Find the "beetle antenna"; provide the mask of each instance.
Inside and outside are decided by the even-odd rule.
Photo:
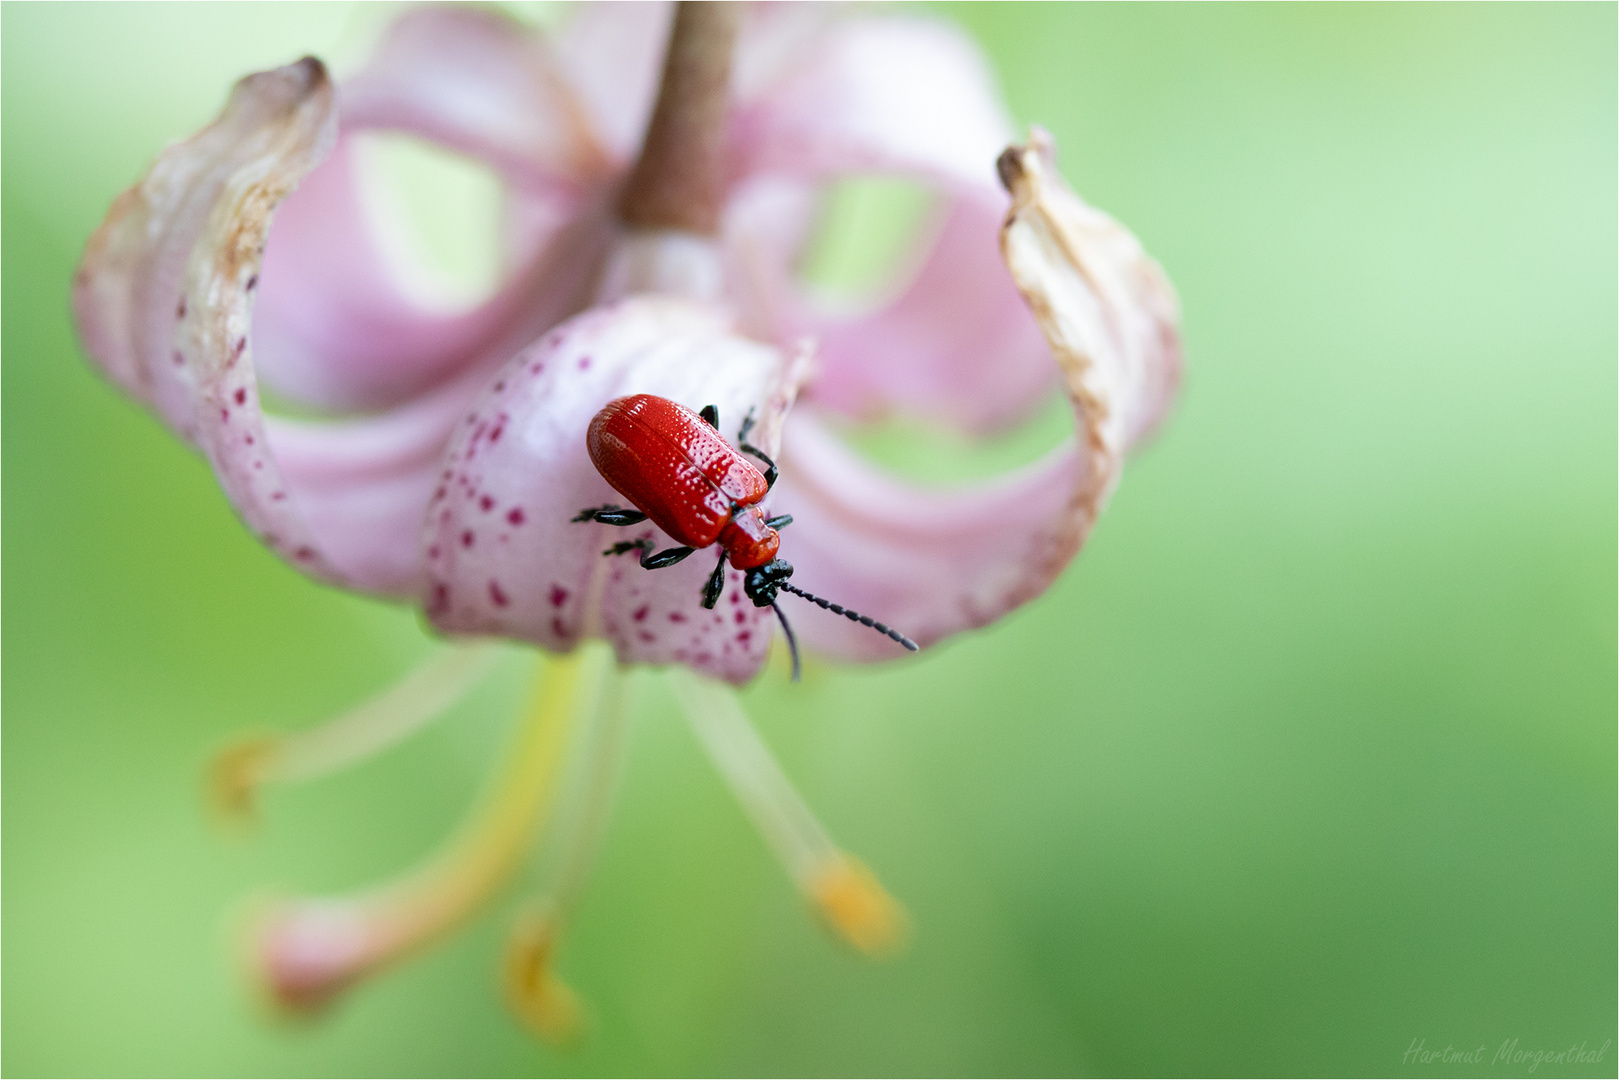
[[[919,646],[908,637],[880,622],[805,591],[785,581],[778,583],[779,588],[811,601],[822,608],[874,629],[902,645],[910,651],[919,651]]]
[[[775,612],[785,633],[789,646],[792,663],[792,681],[796,682],[800,680],[801,670],[800,656],[795,635],[783,611],[774,602],[769,605]]]

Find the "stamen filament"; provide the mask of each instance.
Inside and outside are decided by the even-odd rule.
[[[319,778],[359,763],[406,739],[456,703],[489,673],[502,654],[498,647],[487,642],[453,644],[440,650],[390,688],[334,718],[305,731],[279,736],[255,736],[240,739],[215,756],[209,776],[213,804],[230,817],[250,815],[257,789],[266,782],[300,782]]]
[[[586,883],[610,815],[623,762],[627,730],[627,714],[623,679],[614,668],[604,686],[596,718],[588,739],[584,740],[578,762],[570,772],[575,781],[566,801],[570,812],[564,817],[559,814],[554,830],[554,854],[549,870],[551,881],[546,891],[552,897],[561,918],[571,914]]]
[[[558,813],[546,842],[554,854],[547,869],[551,880],[538,896],[522,907],[508,938],[505,972],[506,997],[514,1013],[545,1042],[560,1046],[572,1045],[582,1035],[584,1008],[577,996],[555,973],[555,956],[564,926],[576,907],[595,858],[610,812],[623,757],[626,714],[622,678],[609,677],[592,731],[579,748],[579,761],[570,768],[571,789],[558,801],[572,811]]]
[[[269,913],[257,935],[258,962],[273,994],[281,1004],[298,1010],[317,1007],[354,981],[426,944],[465,917],[506,879],[546,817],[562,752],[575,719],[595,706],[597,688],[611,660],[604,646],[591,643],[566,656],[542,660],[536,690],[513,747],[481,805],[443,852],[399,881],[355,897],[299,900]]]
[[[670,683],[701,744],[799,890],[831,928],[853,946],[871,956],[886,955],[898,950],[906,939],[908,921],[904,911],[864,865],[838,848],[787,779],[741,708],[733,689],[678,667],[669,673]]]

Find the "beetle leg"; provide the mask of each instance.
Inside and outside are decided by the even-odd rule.
[[[724,573],[726,558],[726,552],[722,550],[718,563],[705,584],[701,604],[706,609],[713,609],[721,596],[724,584]]]
[[[767,484],[767,491],[772,488],[778,477],[778,469],[773,459],[757,448],[745,442],[741,442],[738,447],[741,451],[751,454],[765,463],[766,467],[764,474]]]
[[[718,429],[718,411],[715,405],[710,404],[702,408],[699,413],[700,416],[711,428]]]
[[[653,542],[649,539],[643,538],[635,540],[618,542],[603,551],[604,556],[614,556],[636,551],[640,551],[639,562],[642,567],[650,570],[663,568],[676,564],[692,554],[695,549],[688,547],[675,547],[653,554]]]
[[[778,471],[776,464],[771,457],[747,442],[748,436],[755,424],[752,408],[750,409],[741,426],[737,438],[738,449],[754,456],[765,463],[766,469],[764,474],[767,482],[767,490],[772,488],[777,479]]]
[[[789,513],[768,519],[765,523],[767,527],[778,530],[785,528],[793,522],[793,517]]]
[[[614,504],[608,504],[603,506],[585,509],[570,520],[574,522],[596,522],[617,526],[628,526],[638,524],[646,520],[646,515],[637,510],[622,508]]]
[[[644,569],[653,570],[668,567],[680,562],[693,553],[694,549],[690,547],[678,547],[665,550],[656,554],[644,553],[640,559],[640,564]]]

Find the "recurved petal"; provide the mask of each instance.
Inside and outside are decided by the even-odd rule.
[[[164,151],[143,180],[120,197],[90,241],[75,280],[73,299],[78,330],[88,351],[112,377],[206,454],[239,514],[264,541],[303,570],[340,582],[345,578],[322,554],[267,446],[250,349],[249,323],[271,212],[297,182],[331,147],[336,127],[332,85],[321,62],[310,57],[286,67],[246,77],[237,84],[219,118],[201,133]]]
[[[502,14],[471,6],[446,4],[408,11],[392,24],[369,65],[340,88],[342,138],[336,150],[284,205],[277,219],[268,250],[257,345],[265,381],[290,398],[328,410],[372,410],[391,407],[471,368],[496,366],[587,300],[581,283],[592,282],[606,241],[605,183],[616,166],[593,130],[589,108],[570,84],[562,60],[544,38]],[[468,310],[428,310],[405,289],[364,208],[351,135],[368,128],[407,132],[485,163],[498,173],[506,186],[508,275],[489,300]]]
[[[673,4],[648,2],[644,3],[600,3],[576,5],[567,23],[556,32],[553,53],[609,156],[626,165],[639,146],[654,101],[673,12]]]
[[[969,432],[997,431],[1018,422],[1055,390],[1056,382],[1047,346],[999,258],[995,240],[1005,207],[1005,195],[987,188],[965,189],[938,206],[929,250],[898,290],[873,306],[854,311],[832,309],[808,293],[792,275],[793,251],[784,248],[780,222],[783,184],[754,184],[736,201],[727,222],[727,240],[751,323],[778,340],[817,339],[821,372],[806,396],[817,404],[853,417],[872,418],[897,413],[932,419]]]
[[[601,477],[586,454],[585,433],[592,416],[613,397],[642,392],[665,396],[695,409],[714,403],[728,436],[751,409],[761,423],[754,436],[768,453],[778,445],[783,418],[805,373],[806,360],[734,335],[730,316],[707,306],[670,298],[638,296],[590,310],[559,326],[510,362],[456,432],[428,516],[424,540],[429,579],[424,606],[437,627],[453,633],[487,633],[532,641],[550,650],[567,651],[589,636],[611,641],[621,662],[680,663],[731,682],[745,682],[764,660],[773,629],[772,614],[743,600],[739,573],[727,571],[726,596],[714,612],[698,606],[704,582],[716,563],[717,548],[698,553],[673,567],[647,572],[632,555],[608,558],[601,553],[614,541],[650,537],[660,549],[676,545],[649,523],[627,529],[571,520],[581,509],[624,500]]]
[[[755,277],[750,318],[784,341],[808,334],[819,340],[822,371],[809,395],[817,403],[857,417],[901,411],[973,431],[997,429],[1020,420],[1054,388],[1047,349],[997,256],[996,236],[1005,205],[991,166],[1011,130],[991,75],[975,46],[955,29],[925,19],[851,18],[834,23],[802,50],[805,55],[741,113],[735,130],[743,177],[726,238]],[[878,304],[855,311],[830,307],[805,292],[792,275],[798,235],[784,235],[777,215],[752,215],[749,208],[762,202],[751,190],[789,177],[801,184],[863,174],[906,177],[925,185],[934,195],[933,215],[908,272]]]
[[[501,299],[466,317],[483,331],[445,343],[460,331],[443,325],[458,320],[358,320],[310,293],[322,276],[289,277],[291,291],[304,290],[310,301],[302,310],[303,327],[314,330],[314,356],[324,361],[299,369],[327,393],[311,395],[329,403],[368,386],[387,388],[391,378],[408,386],[410,358],[425,357],[423,342],[442,345],[440,381],[378,413],[340,421],[313,421],[271,418],[267,425],[270,450],[281,467],[288,496],[300,508],[316,548],[349,586],[390,595],[421,596],[421,527],[427,504],[438,485],[444,448],[471,405],[487,390],[499,366],[563,317],[582,306],[598,275],[614,226],[599,205],[565,226]],[[254,329],[269,345],[287,347],[286,323],[266,317]],[[343,295],[343,286],[335,283],[333,295]],[[399,367],[390,375],[390,358]],[[397,346],[391,358],[385,346]]]
[[[922,644],[990,621],[1042,592],[1081,547],[1117,480],[1124,452],[1163,415],[1179,374],[1178,304],[1164,274],[1123,227],[1078,200],[1056,171],[1049,138],[1038,132],[1028,145],[1007,150],[1000,167],[1014,201],[1001,236],[1005,261],[1047,340],[1075,410],[1077,436],[1041,462],[991,484],[942,491],[913,489],[857,458],[803,410],[796,414],[788,434],[776,505],[795,516],[791,557],[799,569],[794,582],[903,629]],[[801,634],[816,649],[844,658],[874,659],[890,655],[881,639],[835,620],[800,620]]]
[[[300,420],[274,416],[266,418],[265,429],[270,451],[317,548],[349,586],[386,595],[416,598],[420,594],[422,579],[418,541],[425,508],[436,485],[445,445],[471,402],[485,387],[487,373],[476,371],[389,412],[342,421]]]
[[[470,5],[436,5],[408,11],[393,21],[368,66],[342,86],[342,121],[344,128],[367,127],[410,131],[488,163],[519,185],[572,188],[603,178],[609,167],[608,153],[596,137],[588,108],[570,85],[562,65],[542,37],[501,13]]]
[[[756,99],[739,110],[732,127],[736,176],[770,173],[824,177],[854,172],[914,175],[943,182],[985,185],[993,183],[991,164],[1011,130],[991,76],[976,48],[963,34],[945,24],[921,19],[881,16],[839,20],[800,47],[798,62],[790,63]]]
[[[1034,314],[1075,398],[1092,399],[1087,423],[1111,449],[1129,449],[1152,432],[1168,410],[1181,379],[1180,303],[1168,278],[1128,229],[1075,194],[1057,169],[1055,141],[1044,130],[1035,127],[1027,144],[1008,148],[997,161],[998,171],[1013,200],[1001,237],[1001,251],[1013,279]]]
[[[316,169],[278,212],[265,261],[264,286],[255,322],[255,344],[265,381],[286,396],[316,407],[339,410],[371,410],[392,407],[462,373],[480,368],[488,373],[550,326],[586,304],[613,228],[600,195],[565,203],[532,198],[521,204],[546,219],[531,245],[516,254],[514,270],[491,298],[470,310],[447,312],[425,309],[406,293],[366,220],[355,181],[350,141],[343,139],[329,160]]]

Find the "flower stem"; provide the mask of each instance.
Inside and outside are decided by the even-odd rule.
[[[676,11],[658,98],[637,162],[631,172],[619,204],[620,218],[631,227],[679,229],[711,236],[717,231],[724,182],[723,149],[733,48],[739,25],[738,5],[732,2],[701,2],[682,0]]]

